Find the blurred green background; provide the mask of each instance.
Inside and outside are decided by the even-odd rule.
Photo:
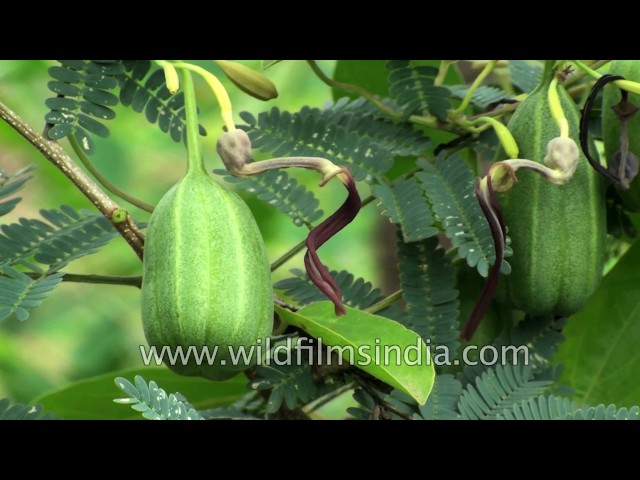
[[[8,395],[13,401],[27,402],[42,392],[63,386],[73,381],[122,368],[142,366],[138,346],[145,343],[139,312],[140,290],[130,287],[67,283],[62,284],[27,321],[21,322],[12,317],[0,323],[0,398]],[[118,187],[154,205],[185,171],[186,153],[182,144],[177,144],[139,114],[127,108],[117,107],[117,118],[107,123],[112,133],[108,139],[95,138],[97,151],[92,160],[97,168]],[[38,217],[38,210],[68,204],[75,208],[93,208],[61,173],[46,161],[32,146],[5,124],[0,121],[0,166],[10,173],[29,164],[37,165],[35,176],[18,195],[24,199],[14,211],[0,219],[4,223],[12,223],[23,217]],[[382,259],[394,250],[393,237],[390,242],[372,242],[372,236],[380,234],[382,221],[373,204],[362,210],[357,219],[319,250],[321,260],[332,269],[345,269],[378,285],[383,279]],[[220,71],[210,61],[193,61],[219,75],[229,92],[234,107],[235,119],[240,124],[239,112],[246,110],[256,114],[274,106],[294,112],[304,105],[319,107],[331,99],[331,90],[316,78],[304,61],[288,61],[277,64],[264,72],[277,86],[280,97],[267,103],[246,96],[224,78]],[[0,99],[40,132],[44,125],[45,99],[54,95],[47,89],[47,68],[56,62],[35,60],[19,61],[0,61]],[[294,226],[288,217],[256,199],[243,195],[253,210],[266,242],[269,257],[272,262],[306,236],[306,229]],[[118,238],[97,254],[83,258],[71,264],[65,271],[72,273],[115,275],[141,275],[141,263],[122,239]],[[204,142],[207,165],[210,170],[223,167],[215,151],[215,143],[222,126],[216,101],[202,80],[197,78],[196,83],[202,123],[209,133]],[[321,189],[316,185],[320,177],[312,171],[289,171],[316,194],[326,215],[334,211],[345,199],[344,187],[333,182]],[[302,268],[303,251],[273,274],[274,281],[290,276],[289,268]],[[140,221],[147,221],[148,214],[120,201]],[[335,61],[319,61],[320,65],[329,76],[335,67]],[[364,198],[369,195],[368,186],[359,183],[360,196]],[[260,61],[245,61],[248,66],[260,70]],[[65,139],[62,146],[72,152]]]

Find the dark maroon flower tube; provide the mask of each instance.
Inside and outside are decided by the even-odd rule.
[[[342,297],[339,287],[326,268],[321,262],[317,254],[317,249],[347,225],[352,222],[360,210],[361,202],[353,177],[347,168],[343,167],[340,177],[348,191],[348,197],[340,208],[311,231],[306,240],[307,251],[304,260],[306,270],[313,283],[334,303],[336,315],[340,316],[346,313],[342,301]]]
[[[476,194],[481,208],[488,222],[494,240],[495,250],[495,261],[489,272],[488,276],[480,296],[471,314],[460,335],[460,338],[467,341],[472,338],[487,310],[497,290],[499,282],[501,268],[504,256],[504,251],[506,239],[505,226],[501,209],[492,186],[491,174],[487,174],[487,190],[485,193],[481,186],[481,180],[477,178],[476,187]]]

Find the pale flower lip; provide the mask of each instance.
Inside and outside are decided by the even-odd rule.
[[[341,173],[345,176],[345,186],[348,192],[348,197],[338,210],[309,232],[306,242],[307,250],[304,260],[306,271],[312,281],[335,305],[335,312],[337,316],[344,315],[346,312],[343,305],[341,292],[338,286],[318,257],[317,250],[333,236],[354,220],[361,207],[361,202],[352,173],[344,166]]]

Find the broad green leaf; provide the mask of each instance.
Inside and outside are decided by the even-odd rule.
[[[348,307],[344,316],[336,318],[333,303],[326,301],[311,304],[294,313],[276,305],[276,311],[284,321],[302,329],[314,337],[321,339],[324,345],[344,348],[335,350],[347,361],[351,360],[355,366],[390,385],[408,394],[420,404],[425,404],[433,386],[435,371],[425,344],[417,334],[395,321]]]
[[[640,350],[637,345],[640,340],[640,262],[640,243],[636,242],[603,280],[601,285],[585,309],[570,318],[563,332],[567,339],[561,344],[555,360],[565,366],[558,384],[571,386],[575,391],[574,400],[591,405],[614,403],[619,406],[630,406],[640,404],[640,383],[637,378],[640,367]]]
[[[338,60],[333,75],[334,80],[341,82],[357,85],[382,98],[389,97],[389,83],[387,77],[388,73],[385,68],[385,60]],[[445,78],[445,85],[460,83],[461,77],[458,73],[455,65],[451,65]],[[333,96],[334,100],[344,97],[357,98],[356,94],[342,90],[336,89],[332,89]],[[440,66],[440,60],[420,60],[415,62],[418,65],[423,65],[432,66],[436,68]]]
[[[387,73],[384,60],[338,60],[334,71],[333,78],[336,81],[360,86],[370,92],[383,98],[388,96],[388,88]],[[332,92],[334,100],[347,96],[351,98],[358,98],[357,94],[340,89],[333,88]]]
[[[114,381],[115,377],[123,377],[133,382],[135,376],[140,375],[155,382],[169,394],[178,392],[188,399],[197,410],[207,409],[230,405],[247,393],[247,380],[242,374],[223,382],[214,382],[202,378],[180,376],[164,367],[147,367],[117,371],[80,381],[58,390],[46,393],[33,400],[30,404],[42,404],[45,411],[49,411],[65,419],[141,419],[140,414],[125,405],[114,403],[113,400],[122,396],[122,391],[115,386]]]

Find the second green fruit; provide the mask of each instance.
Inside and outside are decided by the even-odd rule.
[[[513,272],[503,279],[510,305],[531,315],[570,315],[582,309],[595,290],[601,278],[604,260],[606,231],[604,194],[602,181],[581,153],[576,173],[566,185],[553,185],[534,172],[520,170],[517,175],[519,180],[509,192],[499,195],[514,255],[509,259]],[[508,125],[520,149],[520,157],[542,163],[546,154],[547,142],[561,134],[551,115],[547,99],[548,88],[553,76],[548,63],[543,78],[537,87],[516,110]],[[560,85],[559,92],[561,103],[569,124],[570,137],[578,143],[579,125],[579,110],[564,88]],[[497,155],[504,160],[504,152]]]

